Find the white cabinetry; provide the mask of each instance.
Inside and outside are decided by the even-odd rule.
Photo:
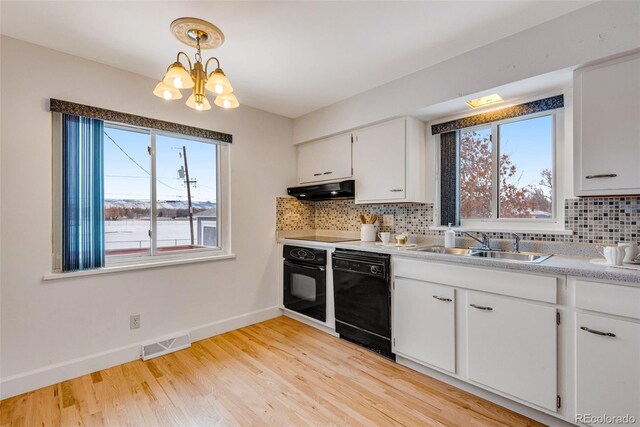
[[[576,416],[583,414],[636,417],[636,423],[640,423],[640,287],[593,282],[580,279],[573,279],[569,281],[575,288],[577,314],[575,324],[576,344],[575,360],[576,380]],[[592,425],[606,425],[593,422]]]
[[[576,362],[577,401],[576,414],[620,416],[631,416],[640,422],[640,324],[596,315],[577,313],[576,318],[577,333]],[[609,425],[612,423],[594,425]]]
[[[636,54],[577,70],[574,75],[574,134],[575,192],[580,196],[634,194],[640,194],[640,95],[640,55]]]
[[[352,138],[351,133],[347,133],[324,139],[299,145],[297,148],[298,158],[298,179],[300,184],[306,184],[315,182],[330,181],[350,178],[352,175]]]
[[[451,372],[455,372],[455,288],[420,281],[400,278],[396,278],[394,283],[393,334],[394,352],[445,370]]]
[[[557,341],[556,308],[486,294],[469,293],[467,303],[467,373],[469,379],[552,411],[556,411],[557,387]]]
[[[356,182],[356,203],[409,202],[426,202],[426,192],[425,171],[426,167],[425,128],[424,123],[412,118],[401,118],[362,129],[354,132],[353,157],[354,178]]]

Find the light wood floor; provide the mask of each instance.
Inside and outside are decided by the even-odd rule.
[[[305,425],[499,426],[536,426],[540,424],[479,398],[396,364],[342,340],[332,337],[285,316],[194,343],[191,348],[145,362],[138,360],[4,400],[0,404],[0,426],[80,425],[145,426],[176,425],[183,426],[242,425],[298,426]]]

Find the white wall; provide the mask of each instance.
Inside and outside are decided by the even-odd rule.
[[[640,47],[640,7],[637,1],[609,1],[599,2],[553,20],[422,70],[298,118],[294,120],[293,143],[304,142],[366,125],[393,117],[416,114],[420,110],[439,103],[543,74],[575,66]]]
[[[148,78],[2,36],[1,43],[1,197],[0,226],[3,250],[1,256],[1,311],[0,372],[3,397],[53,381],[135,357],[137,350],[133,344],[175,331],[195,329],[198,337],[238,324],[275,315],[278,298],[277,270],[280,264],[275,242],[275,197],[284,195],[287,186],[295,183],[295,151],[291,145],[292,125],[289,119],[247,107],[226,111],[215,108],[199,114],[179,102],[168,103],[150,94],[156,82]],[[51,115],[47,110],[48,98],[56,98],[231,133],[234,139],[231,154],[232,241],[236,259],[82,277],[43,282],[43,274],[51,272],[52,151]],[[129,316],[140,312],[142,328],[129,331]],[[254,312],[231,323],[216,324],[198,329],[209,324]],[[76,358],[86,358],[70,365],[64,364]]]

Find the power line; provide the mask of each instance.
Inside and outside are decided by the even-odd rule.
[[[125,151],[104,129],[103,133],[106,135],[108,139],[112,141],[115,146],[128,158],[139,168],[143,171],[149,176],[151,176],[150,172],[148,171],[142,166]],[[173,187],[163,182],[158,179],[156,179],[156,181],[165,186],[173,190],[177,191],[181,191],[180,189],[176,188]]]

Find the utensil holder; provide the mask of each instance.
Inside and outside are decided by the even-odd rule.
[[[361,241],[366,242],[374,242],[376,241],[377,233],[377,225],[373,224],[362,224],[361,227]]]

